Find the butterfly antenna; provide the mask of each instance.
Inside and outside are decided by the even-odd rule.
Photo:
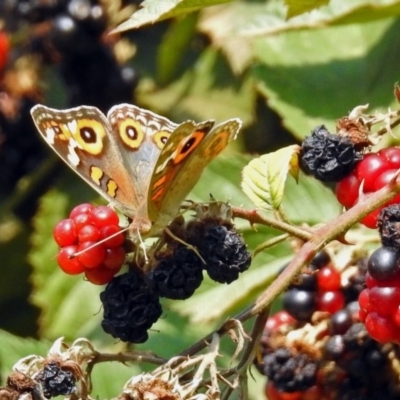
[[[85,249],[75,253],[70,257],[72,258],[78,256],[79,256],[89,250],[96,247],[97,246],[102,244],[108,240],[128,230],[130,228],[128,227],[125,228],[101,240],[86,248]]]
[[[205,265],[206,263],[203,257],[201,256],[196,247],[187,243],[186,242],[175,235],[174,235],[168,227],[165,227],[164,229],[167,234],[176,241],[180,243],[186,247],[194,252],[201,260]]]

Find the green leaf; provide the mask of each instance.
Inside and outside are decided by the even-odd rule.
[[[261,254],[254,259],[249,270],[242,273],[237,280],[228,285],[215,283],[206,278],[201,287],[192,297],[184,302],[171,302],[169,306],[181,314],[189,317],[192,324],[199,326],[222,321],[224,318],[233,317],[245,307],[250,305],[269,285],[276,277],[281,268],[291,259],[290,252],[287,244],[283,244],[272,249],[267,252]],[[259,243],[263,238],[265,240],[267,236],[271,236],[271,231],[263,227],[257,235]]]
[[[263,38],[255,41],[255,51],[259,64],[253,68],[253,77],[257,80],[260,91],[266,98],[270,107],[282,117],[284,126],[301,140],[316,126],[324,124],[333,132],[337,119],[345,115],[356,106],[368,102],[372,109],[386,109],[396,106],[393,94],[393,84],[399,79],[395,61],[400,57],[400,36],[398,35],[399,23],[387,20],[368,24],[329,28],[318,31],[307,31],[283,34],[278,37]]]
[[[3,380],[3,385],[5,379],[12,371],[12,366],[20,359],[29,355],[33,355],[46,356],[48,350],[51,345],[51,342],[42,341],[38,341],[31,338],[22,338],[2,330],[0,330],[0,368],[1,376]]]
[[[178,19],[173,22],[164,36],[161,44],[158,49],[157,70],[157,80],[162,85],[168,84],[177,73],[179,65],[182,61],[182,55],[184,54],[193,38],[196,30],[197,16],[193,14],[188,16],[187,18]]]
[[[331,0],[329,4],[311,12],[291,18],[287,21],[287,12],[284,3],[279,0],[273,0],[266,2],[254,2],[238,1],[225,5],[203,10],[200,17],[199,26],[200,30],[209,36],[216,47],[221,49],[227,57],[233,69],[238,72],[242,72],[254,62],[254,38],[259,37],[265,39],[269,36],[280,35],[291,31],[312,30],[317,30],[316,36],[331,26],[336,25],[345,25],[383,20],[400,14],[400,0],[354,0],[350,1],[344,0]],[[318,42],[315,47],[312,42],[306,42],[309,46],[303,54],[314,57],[320,52],[324,53],[324,46],[319,50]],[[335,55],[341,58],[342,47],[346,49],[351,46],[344,40],[336,40],[337,51]],[[295,47],[276,48],[282,56],[288,56],[297,52]],[[367,28],[368,36],[374,36],[373,30]],[[294,6],[299,4],[298,0],[293,0],[290,4]],[[354,49],[358,47],[352,46],[352,56],[355,56]],[[355,29],[361,28],[355,25]],[[273,58],[270,62],[274,62]]]
[[[287,179],[283,199],[282,205],[286,218],[294,224],[302,224],[306,223],[311,226],[321,223],[325,223],[339,216],[342,212],[342,207],[337,200],[335,195],[331,188],[327,187],[321,182],[310,176],[307,176],[300,172],[298,182],[293,179]]]
[[[156,0],[146,0],[141,3],[140,7],[129,19],[118,26],[112,31],[113,33],[125,31],[125,30],[138,28],[144,25],[150,24],[196,11],[206,7],[212,6],[229,2],[233,0],[162,0],[164,1]]]
[[[287,19],[292,18],[296,16],[313,10],[325,5],[329,5],[329,0],[284,0],[284,2],[288,7]]]
[[[268,211],[278,210],[282,202],[285,184],[288,172],[291,170],[291,165],[297,157],[299,147],[296,144],[279,150],[275,152],[267,154],[253,160],[243,169],[242,180],[242,189],[258,208]]]

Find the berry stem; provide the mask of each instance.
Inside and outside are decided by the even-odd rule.
[[[341,237],[356,223],[361,219],[396,196],[400,191],[400,180],[395,179],[383,188],[372,194],[365,200],[360,202],[331,222],[314,231],[312,239],[305,243],[292,261],[260,296],[254,305],[243,311],[237,318],[243,322],[252,316],[258,314],[268,307],[271,303],[292,281],[300,272],[303,267],[311,262],[316,253],[322,249],[325,245],[334,240]]]
[[[258,254],[263,251],[276,245],[284,241],[290,237],[291,236],[287,233],[280,235],[270,239],[271,240],[266,241],[262,243],[256,247],[253,253],[253,258]]]
[[[234,218],[236,217],[248,220],[251,225],[257,223],[275,228],[285,232],[293,236],[306,241],[311,239],[313,237],[313,233],[303,228],[299,228],[290,224],[281,221],[276,219],[265,216],[259,214],[257,210],[247,210],[240,207],[232,207],[232,213]]]

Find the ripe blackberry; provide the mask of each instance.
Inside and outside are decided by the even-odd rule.
[[[292,289],[284,293],[282,303],[283,301],[283,308],[294,318],[299,321],[309,321],[316,308],[316,298],[315,293],[303,290],[296,289]]]
[[[196,239],[200,253],[206,263],[205,268],[211,279],[220,283],[230,283],[238,279],[240,273],[248,269],[251,263],[251,256],[247,249],[242,237],[233,228],[229,229],[226,225],[210,225],[206,226],[202,235]]]
[[[126,342],[139,343],[145,342],[148,338],[147,330],[158,320],[162,313],[162,308],[159,301],[159,296],[152,292],[145,283],[143,278],[138,271],[134,270],[129,272],[115,277],[109,282],[104,291],[99,295],[104,308],[104,315],[101,324],[104,331],[110,334],[114,337]]]
[[[151,282],[153,290],[162,297],[179,300],[187,299],[192,296],[194,292],[200,285],[203,279],[202,269],[203,265],[202,261],[194,251],[184,246],[178,246],[172,254],[162,259],[155,269],[149,273],[148,277]]]
[[[325,126],[322,125],[315,128],[312,132],[311,136],[307,138],[303,141],[300,156],[300,165],[305,172],[314,175],[318,180],[325,181],[338,182],[350,173],[353,169],[356,163],[362,159],[362,154],[356,150],[354,143],[347,137],[329,133]]]
[[[263,357],[264,367],[264,373],[270,381],[272,381],[277,389],[281,391],[288,392],[302,391],[307,389],[314,385],[316,381],[317,363],[308,355],[300,353],[294,355],[288,348],[279,348]]]
[[[374,251],[371,255],[368,261],[368,271],[371,277],[379,281],[388,280],[392,279],[398,275],[400,271],[400,252],[394,248],[388,247],[381,247]]]
[[[62,368],[59,362],[49,362],[38,374],[35,378],[39,383],[40,381],[42,387],[44,396],[47,398],[55,397],[61,395],[70,395],[76,391],[76,378],[70,370]]]
[[[378,227],[381,238],[382,245],[386,247],[390,247],[400,249],[400,204],[393,204],[382,209],[379,215],[378,220]]]

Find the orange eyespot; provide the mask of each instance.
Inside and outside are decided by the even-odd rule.
[[[184,160],[199,144],[202,141],[206,134],[204,131],[199,130],[194,132],[187,138],[177,147],[173,161],[174,164],[178,164]]]

